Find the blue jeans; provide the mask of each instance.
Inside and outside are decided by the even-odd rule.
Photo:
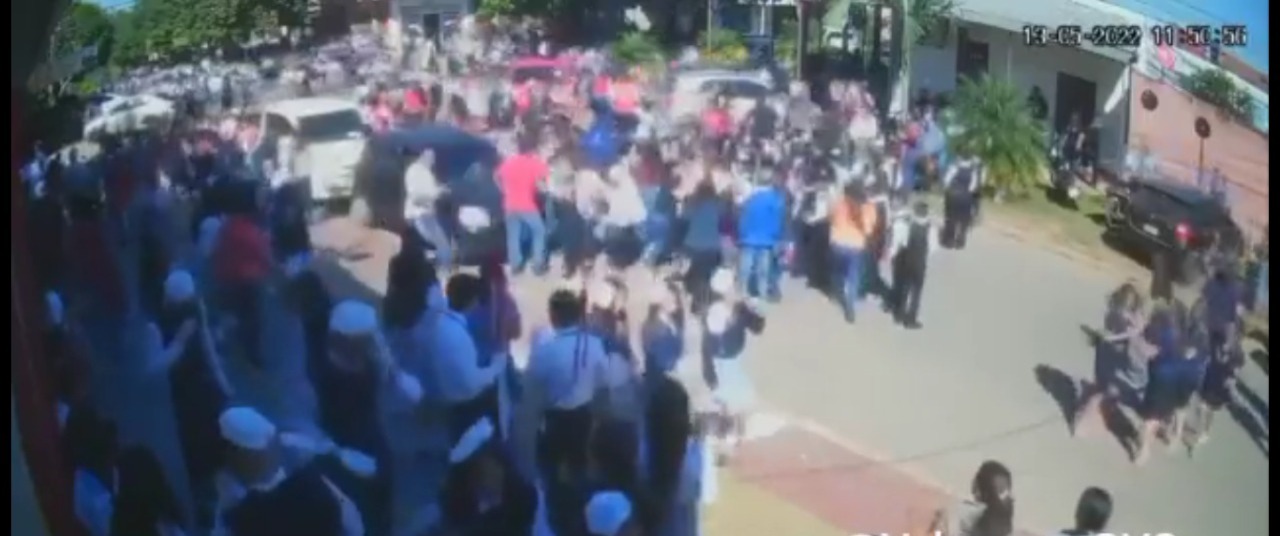
[[[773,298],[780,295],[779,278],[780,272],[776,269],[777,259],[775,247],[745,246],[739,253],[738,279],[741,292],[746,296],[757,297],[763,294]]]
[[[532,213],[508,213],[505,217],[508,265],[515,270],[522,269],[526,263],[523,254],[523,246],[526,240],[530,243],[530,255],[535,269],[544,269],[547,263],[546,258],[546,230],[541,215],[536,212]]]
[[[424,214],[417,217],[413,224],[417,232],[429,243],[434,247],[435,265],[442,268],[452,267],[453,256],[450,238],[443,228],[438,218],[433,214]]]
[[[857,304],[861,297],[865,256],[864,250],[840,246],[832,246],[832,252],[837,264],[834,274],[839,274],[838,296],[847,314],[852,317],[856,309]]]

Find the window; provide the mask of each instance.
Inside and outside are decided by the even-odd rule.
[[[264,137],[271,139],[277,139],[282,136],[293,135],[293,129],[288,120],[281,116],[276,114],[270,114],[266,116]]]
[[[308,116],[299,118],[299,133],[301,138],[309,142],[322,141],[331,141],[348,138],[363,133],[365,128],[360,114],[354,109],[349,109]]]
[[[728,97],[735,98],[754,99],[766,97],[769,91],[767,87],[757,82],[740,80],[726,82],[723,86],[724,91]]]

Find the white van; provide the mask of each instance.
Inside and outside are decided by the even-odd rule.
[[[351,196],[356,166],[364,150],[367,138],[365,126],[360,112],[355,103],[333,98],[300,98],[275,103],[266,107],[262,114],[263,141],[276,148],[282,139],[289,138],[297,151],[294,167],[297,175],[310,178],[312,200],[318,201],[347,198]]]

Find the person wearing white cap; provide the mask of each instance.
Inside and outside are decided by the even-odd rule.
[[[542,422],[537,448],[538,463],[549,478],[555,480],[579,474],[586,469],[588,436],[593,424],[593,402],[601,390],[607,389],[609,359],[604,342],[585,325],[584,301],[571,292],[561,290],[553,293],[549,300],[549,317],[556,334],[531,349],[525,377],[525,403],[530,411],[542,417],[531,417],[536,422]]]
[[[194,279],[190,273],[183,270],[175,270],[163,282],[163,303],[155,324],[148,325],[146,339],[148,359],[146,365],[151,373],[167,375],[178,438],[193,494],[197,499],[197,522],[208,523],[207,497],[212,493],[212,480],[222,457],[216,421],[231,393],[231,387],[223,370],[221,359],[213,345],[203,305],[198,295]]]
[[[702,354],[713,364],[713,376],[709,383],[721,412],[733,425],[733,429],[726,439],[726,447],[732,449],[743,436],[746,414],[754,403],[755,391],[744,364],[743,359],[749,334],[757,334],[764,329],[764,320],[751,306],[726,300],[717,302],[710,306],[704,318],[704,330],[702,344]]]
[[[318,426],[334,442],[369,454],[379,461],[380,468],[373,477],[354,480],[347,478],[344,471],[329,472],[329,476],[358,504],[371,531],[379,532],[390,523],[389,498],[391,492],[390,443],[383,422],[384,415],[418,414],[417,409],[425,398],[422,382],[412,372],[402,369],[381,337],[377,312],[372,306],[355,300],[345,300],[334,306],[329,315],[325,351],[314,358],[311,367],[312,382],[318,404]],[[397,425],[414,421],[410,419],[398,420]],[[401,433],[401,425],[393,429]]]
[[[440,499],[443,527],[446,533],[461,536],[481,536],[530,535],[540,503],[539,494],[536,487],[523,480],[508,462],[500,446],[495,423],[487,418],[481,418],[468,428],[449,452],[448,460],[450,465]]]
[[[337,536],[364,536],[366,532],[359,510],[339,488],[325,476],[318,464],[307,464],[293,472],[287,472],[282,463],[282,442],[285,438],[270,420],[249,407],[228,407],[216,420],[222,437],[228,445],[226,470],[219,482],[219,499],[213,534],[217,536],[273,536],[296,535]]]
[[[640,525],[634,517],[632,504],[625,494],[619,491],[604,491],[594,494],[586,505],[584,513],[588,532],[593,536],[639,536],[643,533]]]

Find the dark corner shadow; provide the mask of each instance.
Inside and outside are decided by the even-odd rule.
[[[1245,383],[1237,381],[1233,402],[1227,405],[1230,415],[1246,432],[1263,454],[1269,459],[1269,403],[1265,401]]]
[[[353,299],[379,307],[382,299],[382,294],[360,281],[341,265],[341,260],[352,260],[348,257],[342,257],[327,251],[321,251],[314,257],[309,269],[319,276],[335,300]]]
[[[1101,235],[1101,241],[1110,249],[1122,255],[1145,269],[1151,269],[1151,255],[1145,251],[1139,246],[1131,241],[1125,240],[1119,233],[1107,230],[1104,223],[1104,228]]]
[[[1070,425],[1074,417],[1079,401],[1079,394],[1078,382],[1068,374],[1051,366],[1042,364],[1036,366],[1034,370],[1036,380],[1047,393],[1054,398],[1065,421]]]

